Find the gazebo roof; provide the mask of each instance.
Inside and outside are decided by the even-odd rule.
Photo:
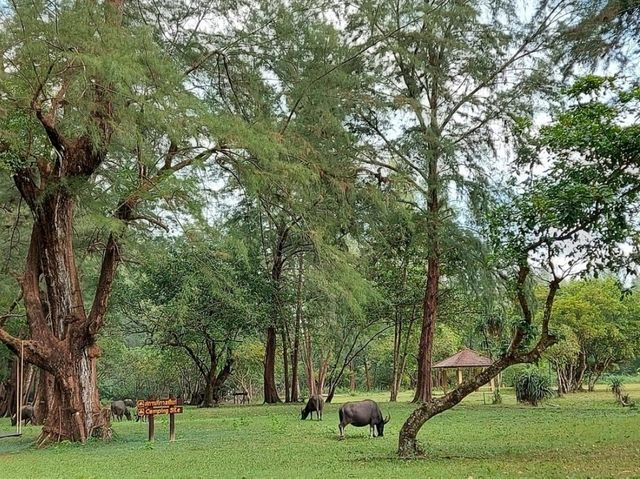
[[[484,367],[490,366],[492,364],[492,360],[481,355],[470,349],[466,348],[452,356],[441,361],[434,365],[433,368],[461,368]]]

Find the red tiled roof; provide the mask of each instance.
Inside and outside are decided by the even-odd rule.
[[[454,368],[477,367],[486,367],[492,365],[492,360],[481,355],[470,349],[466,348],[452,356],[439,362],[432,367],[437,368]]]

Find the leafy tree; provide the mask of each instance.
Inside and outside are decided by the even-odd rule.
[[[429,401],[431,397],[431,374],[433,341],[439,308],[440,289],[443,275],[453,275],[468,269],[448,268],[445,256],[449,250],[458,249],[460,259],[474,250],[458,248],[460,239],[465,238],[471,247],[474,214],[482,211],[486,203],[490,161],[496,149],[495,133],[532,110],[530,96],[552,85],[555,50],[562,38],[563,16],[572,14],[579,18],[579,9],[567,2],[535,2],[530,16],[519,14],[513,2],[442,2],[415,0],[404,0],[396,3],[371,1],[356,2],[355,13],[349,16],[349,30],[367,50],[364,70],[370,73],[362,99],[356,109],[354,125],[363,135],[368,147],[361,155],[363,163],[378,167],[393,181],[409,184],[409,195],[399,195],[399,201],[411,205],[425,216],[427,270],[423,306],[415,402]],[[459,211],[455,203],[463,205],[464,212]]]
[[[637,126],[624,120],[637,109],[637,98],[634,91],[623,90],[611,99],[611,81],[587,76],[566,91],[570,105],[558,113],[553,123],[542,128],[533,148],[523,149],[523,158],[538,163],[543,151],[548,160],[542,173],[525,179],[518,194],[498,207],[492,217],[490,232],[497,266],[509,283],[521,311],[521,319],[514,324],[511,340],[492,365],[473,378],[468,379],[448,394],[423,404],[412,413],[401,429],[399,441],[399,454],[407,456],[421,452],[415,436],[425,421],[457,404],[468,394],[488,381],[510,365],[537,361],[547,349],[558,341],[558,335],[550,328],[555,301],[561,282],[582,266],[584,271],[598,271],[604,268],[617,270],[631,259],[618,245],[631,241],[635,234],[634,214],[640,189],[640,181],[636,167],[639,152]],[[529,291],[533,272],[546,279],[544,299],[537,305]],[[535,321],[537,309],[540,317],[539,323]]]
[[[177,348],[188,356],[199,373],[205,386],[202,407],[212,407],[221,400],[222,389],[232,374],[236,345],[255,334],[262,324],[264,312],[261,306],[264,302],[266,286],[258,267],[250,258],[242,243],[231,236],[217,237],[214,232],[203,238],[182,239],[161,249],[155,260],[141,268],[133,284],[123,285],[127,299],[120,301],[123,315],[127,316],[131,331],[145,336],[147,342],[166,348]]]
[[[0,328],[0,340],[15,352],[24,342],[26,360],[44,370],[49,382],[45,398],[48,414],[39,443],[68,440],[84,442],[92,435],[106,434],[107,417],[101,412],[94,364],[101,353],[96,341],[103,326],[117,266],[123,258],[123,239],[127,225],[162,225],[157,216],[158,199],[164,198],[178,210],[193,196],[189,176],[176,173],[192,169],[221,151],[214,132],[220,125],[186,79],[199,69],[180,62],[162,48],[158,38],[162,34],[137,13],[124,8],[123,0],[108,0],[104,2],[14,3],[3,6],[0,46],[3,56],[0,109],[2,132],[0,145],[3,182],[10,176],[23,204],[28,207],[31,232],[25,265],[20,278],[25,313],[29,324],[29,339],[23,340]],[[95,227],[92,251],[103,258],[95,275],[93,293],[79,273],[76,229],[83,217]],[[225,36],[217,36],[218,45]]]
[[[574,391],[582,387],[583,379],[587,378],[588,390],[592,391],[599,378],[616,363],[636,356],[640,346],[640,325],[638,318],[637,299],[630,295],[625,295],[618,282],[610,278],[570,282],[560,293],[556,301],[553,323],[566,328],[568,336],[553,348],[561,348],[561,356],[556,349],[554,357],[562,392]]]

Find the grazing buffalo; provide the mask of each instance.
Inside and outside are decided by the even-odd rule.
[[[135,401],[131,399],[124,399],[123,401],[126,407],[131,408],[135,408],[136,406],[136,401]]]
[[[318,420],[322,420],[323,411],[324,405],[324,400],[321,395],[312,395],[309,399],[305,407],[301,411],[301,419],[304,420],[311,414],[311,420],[314,412],[316,412],[317,418]]]
[[[26,405],[22,407],[21,412],[22,421],[23,421],[25,425],[29,423],[33,424],[34,415],[35,415],[34,407],[30,405]],[[12,426],[15,426],[17,422],[17,416],[15,413],[11,418],[11,422]]]
[[[132,419],[131,415],[128,409],[123,401],[113,401],[111,404],[111,414],[113,418],[115,418],[119,421],[123,420],[123,416],[130,420]]]
[[[370,437],[378,436],[383,437],[384,427],[390,420],[390,416],[383,418],[382,413],[377,403],[371,400],[364,400],[356,402],[348,402],[342,405],[339,410],[339,417],[340,421],[339,425],[340,439],[344,439],[344,428],[350,424],[359,427],[370,426]]]

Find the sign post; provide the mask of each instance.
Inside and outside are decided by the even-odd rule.
[[[148,435],[149,441],[154,441],[155,437],[155,415],[162,414],[169,414],[169,438],[170,442],[175,441],[175,414],[179,414],[183,412],[183,403],[182,399],[162,399],[158,400],[138,400],[136,403],[138,416],[148,416]]]

